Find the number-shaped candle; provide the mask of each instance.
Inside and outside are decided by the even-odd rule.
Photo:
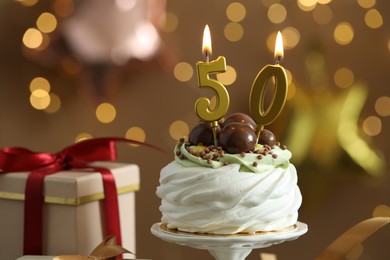
[[[205,121],[210,122],[217,121],[223,117],[226,113],[228,109],[229,105],[229,96],[227,91],[223,84],[222,84],[216,80],[209,77],[209,74],[221,73],[226,71],[226,62],[225,57],[221,56],[216,59],[210,62],[198,62],[196,66],[198,75],[198,83],[200,88],[207,87],[213,89],[216,93],[216,106],[211,112],[210,108],[210,99],[203,97],[198,99],[195,105],[195,110],[198,117]]]
[[[250,94],[250,113],[255,121],[258,125],[258,137],[265,125],[271,124],[280,114],[284,106],[287,95],[287,76],[283,67],[279,65],[279,63],[283,57],[283,47],[282,36],[280,32],[278,32],[275,47],[275,51],[276,65],[267,65],[258,74],[252,86]],[[268,82],[273,76],[275,80],[275,92],[272,100],[268,108],[264,108],[264,99],[266,87]]]
[[[200,88],[210,88],[216,92],[216,105],[214,109],[210,111],[210,99],[203,97],[198,99],[195,105],[195,111],[197,115],[200,119],[211,123],[213,127],[214,140],[214,144],[217,145],[216,129],[218,125],[218,120],[222,118],[226,113],[228,109],[229,105],[229,95],[226,89],[223,84],[214,79],[210,78],[209,74],[214,74],[226,72],[226,61],[225,57],[221,56],[214,60],[209,63],[209,56],[211,53],[211,38],[209,29],[207,24],[204,31],[202,51],[206,54],[206,62],[197,62],[196,67],[197,68],[198,82]]]

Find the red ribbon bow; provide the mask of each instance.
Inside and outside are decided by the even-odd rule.
[[[83,141],[70,146],[55,154],[49,153],[36,153],[24,148],[16,147],[8,147],[0,150],[0,174],[8,172],[23,172],[30,171],[26,184],[25,191],[24,218],[24,255],[42,255],[43,205],[44,201],[43,188],[45,176],[64,170],[72,168],[87,168],[102,174],[105,199],[104,202],[104,209],[106,229],[107,235],[112,235],[116,237],[118,245],[121,245],[121,238],[119,216],[118,198],[115,180],[110,170],[102,167],[92,167],[87,164],[94,161],[111,161],[116,160],[116,155],[115,142],[126,142],[140,145],[144,145],[161,151],[160,149],[151,145],[132,140],[121,138],[96,138]]]

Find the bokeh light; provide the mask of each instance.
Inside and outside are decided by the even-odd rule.
[[[44,109],[44,111],[51,114],[54,113],[58,112],[61,107],[61,100],[59,96],[57,94],[53,93],[49,93],[50,98],[50,102],[48,106]]]
[[[327,24],[332,20],[333,16],[333,12],[331,8],[327,5],[318,5],[313,11],[313,17],[315,21],[319,24],[323,25]]]
[[[42,33],[38,30],[34,28],[30,28],[28,29],[27,29],[23,36],[23,38],[22,40],[25,46],[32,49],[38,48],[42,43],[43,39]]]
[[[191,65],[189,63],[185,62],[180,62],[175,65],[173,73],[175,77],[178,81],[184,82],[188,81],[192,78],[193,74],[193,69]]]
[[[325,5],[330,3],[332,0],[317,0],[317,4],[318,3],[322,5]]]
[[[264,6],[269,8],[272,4],[278,3],[282,1],[280,0],[263,0],[261,1]]]
[[[239,22],[243,20],[245,18],[246,14],[246,9],[244,5],[240,3],[236,2],[232,2],[234,3],[229,4],[226,10],[226,14],[228,19],[233,22]]]
[[[382,96],[377,99],[375,103],[375,109],[376,113],[377,113],[381,116],[385,117],[390,116],[390,97],[386,96]]]
[[[367,12],[364,19],[367,26],[373,29],[375,29],[380,28],[383,24],[383,20],[382,16],[378,10],[376,9],[371,9],[367,11]]]
[[[376,116],[369,116],[365,119],[364,120],[362,126],[362,128],[365,134],[366,134],[369,136],[376,136],[381,133],[382,127],[382,123],[380,119]]]
[[[84,140],[91,139],[94,137],[91,134],[87,133],[81,133],[77,135],[75,139],[75,143],[77,143]]]
[[[334,38],[337,43],[341,45],[346,45],[350,43],[353,39],[354,35],[354,31],[352,27],[349,23],[345,22],[340,22],[336,27],[334,31]]]
[[[227,86],[232,84],[236,81],[237,75],[236,70],[231,66],[227,65],[226,68],[226,72],[222,73],[215,74],[217,75],[217,80],[221,82],[223,85]]]
[[[288,85],[292,83],[293,77],[293,76],[290,70],[286,69],[285,69],[287,77],[287,83]]]
[[[287,11],[285,7],[281,4],[278,3],[274,4],[269,7],[267,15],[268,15],[268,18],[272,23],[279,24],[286,20],[287,15]]]
[[[293,83],[291,83],[288,85],[287,100],[289,100],[295,97],[296,93],[296,85]]]
[[[63,18],[70,16],[73,12],[74,8],[74,5],[73,0],[55,0],[53,6],[53,7],[55,14]]]
[[[145,142],[146,138],[146,134],[144,130],[140,127],[136,126],[132,127],[131,127],[126,131],[125,136],[126,139],[129,139],[143,143]],[[138,147],[140,145],[134,144],[129,144],[129,145],[134,147]]]
[[[33,91],[38,90],[40,89],[46,91],[47,93],[50,92],[50,88],[51,88],[49,81],[45,78],[41,77],[37,77],[32,80],[31,79],[30,86],[30,92],[35,92]]]
[[[358,4],[363,8],[366,8],[367,9],[372,7],[376,4],[376,0],[357,0]]]
[[[345,88],[349,87],[353,84],[354,80],[354,75],[352,71],[348,68],[340,68],[335,72],[334,77],[334,81],[337,86],[341,88]]]
[[[303,11],[304,11],[308,12],[313,10],[316,6],[317,4],[317,0],[297,0],[298,7]]]
[[[116,111],[115,107],[112,104],[105,102],[99,105],[96,110],[96,116],[99,121],[103,123],[109,123],[113,121],[115,119],[116,115]]]
[[[161,29],[165,32],[166,32],[170,33],[175,31],[177,29],[178,25],[178,19],[176,15],[170,12],[166,12],[165,15],[163,25]]]
[[[45,49],[49,46],[50,42],[50,38],[46,33],[42,33],[42,41],[40,45],[36,48],[34,49],[41,51]]]
[[[52,32],[56,29],[57,25],[57,21],[56,17],[52,14],[47,12],[43,12],[38,18],[36,23],[37,27],[41,32],[48,33]]]
[[[283,45],[286,50],[291,49],[297,46],[300,40],[300,34],[298,30],[294,27],[286,27],[286,28],[282,30],[283,40]]]
[[[236,42],[240,40],[243,36],[244,32],[244,30],[241,24],[235,22],[231,22],[226,25],[224,29],[224,35],[226,39],[232,42]]]
[[[177,120],[172,123],[169,128],[169,133],[171,137],[175,140],[179,140],[180,138],[184,138],[188,137],[189,133],[189,127],[187,123],[181,120]]]
[[[16,0],[16,2],[17,2],[24,6],[29,7],[30,7],[34,5],[39,1],[37,0]]]
[[[30,96],[30,103],[32,107],[38,110],[42,110],[47,108],[49,106],[50,102],[50,96],[48,92],[44,90],[40,89],[37,89],[32,92]]]

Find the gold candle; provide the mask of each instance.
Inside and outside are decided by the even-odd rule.
[[[216,95],[216,105],[214,109],[210,111],[210,100],[205,97],[199,98],[195,104],[195,112],[200,119],[211,123],[213,130],[214,140],[214,144],[217,145],[217,139],[216,130],[218,126],[218,120],[222,118],[226,113],[228,109],[229,105],[229,95],[224,85],[216,80],[209,77],[209,74],[214,74],[226,72],[226,61],[225,57],[221,56],[215,60],[209,61],[212,50],[211,45],[211,37],[208,25],[207,24],[204,30],[202,50],[206,57],[206,62],[199,61],[196,65],[198,78],[198,84],[200,88],[210,88],[215,91]]]
[[[275,46],[275,51],[274,55],[276,60],[276,65],[266,65],[258,74],[252,86],[249,105],[250,113],[252,117],[258,125],[258,129],[257,136],[259,137],[260,133],[264,128],[264,126],[272,123],[280,114],[285,104],[287,95],[287,76],[284,68],[279,64],[283,58],[283,45],[282,36],[279,30],[277,36]],[[264,108],[264,99],[266,87],[268,82],[273,77],[275,80],[275,91],[271,102],[268,108]]]

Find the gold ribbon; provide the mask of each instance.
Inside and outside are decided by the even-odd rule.
[[[335,240],[323,251],[314,260],[332,260],[345,259],[346,256],[350,251],[363,242],[374,233],[385,225],[390,223],[390,217],[375,217],[362,221],[351,228],[341,235]],[[260,259],[272,259],[276,260],[277,256],[274,254],[270,254],[260,253]]]
[[[44,196],[44,202],[50,204],[66,205],[73,206],[77,206],[88,203],[93,201],[100,200],[104,199],[104,192],[100,192],[75,198],[68,198],[49,196]],[[1,192],[0,190],[0,199],[17,200],[25,200],[25,193]],[[118,195],[124,194],[126,193],[138,191],[140,188],[140,184],[136,184],[123,187],[118,187],[117,190]]]
[[[326,248],[319,256],[314,259],[319,260],[331,260],[342,259],[354,248],[360,244],[364,241],[370,236],[378,230],[390,222],[390,217],[375,217],[363,221],[357,224],[351,228],[341,235]]]
[[[108,236],[93,250],[89,256],[71,255],[67,255],[57,256],[52,259],[55,260],[98,260],[111,259],[111,258],[115,259],[115,257],[124,253],[129,253],[134,254],[127,250],[128,249],[123,248],[116,243],[116,238],[113,236]]]

